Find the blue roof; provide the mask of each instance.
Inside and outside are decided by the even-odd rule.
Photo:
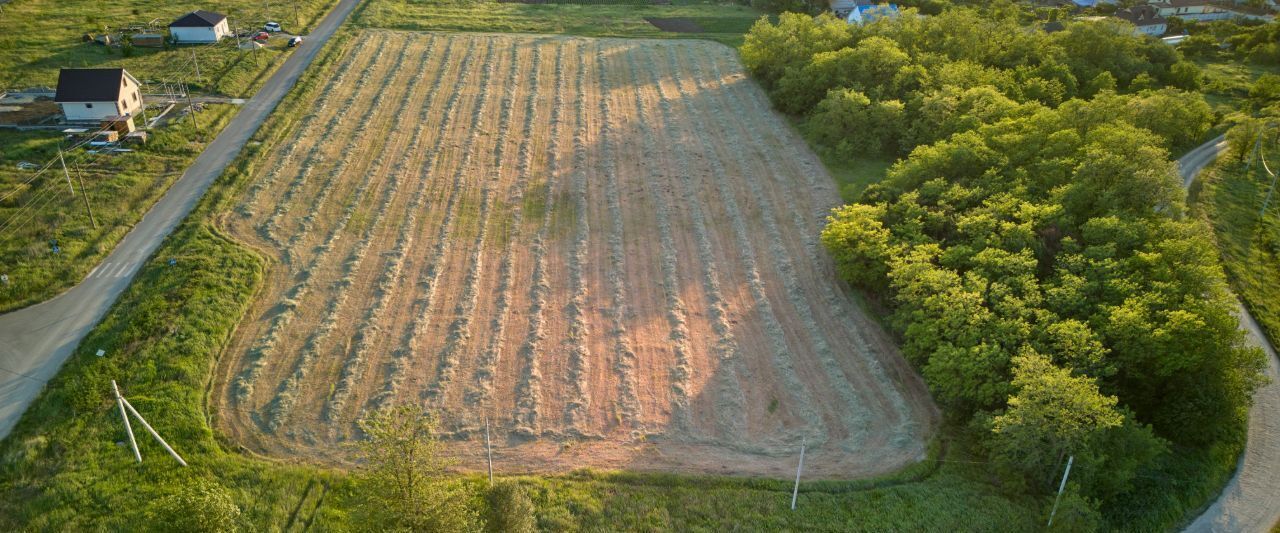
[[[896,15],[899,11],[896,4],[865,4],[856,6],[855,9],[862,14],[871,16]]]

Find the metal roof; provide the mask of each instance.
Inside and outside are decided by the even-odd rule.
[[[221,14],[202,10],[196,10],[174,21],[168,27],[212,27],[226,19],[226,16]]]
[[[125,76],[132,78],[123,68],[84,68],[80,69],[64,69],[60,71],[58,84],[54,102],[113,102],[118,100],[123,80]]]

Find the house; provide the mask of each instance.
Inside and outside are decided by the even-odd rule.
[[[1161,36],[1168,30],[1167,20],[1159,14],[1158,9],[1151,5],[1141,5],[1128,8],[1118,9],[1113,16],[1131,23],[1135,26],[1135,34],[1142,35]]]
[[[898,7],[894,4],[858,4],[845,18],[846,22],[852,24],[866,24],[882,18],[887,19],[897,18],[900,14]]]
[[[896,18],[899,14],[898,6],[891,4],[874,4],[867,0],[828,0],[829,9],[835,16],[844,20],[849,23],[863,24],[879,18]]]
[[[123,118],[127,122],[131,122],[133,115],[143,109],[140,84],[135,78],[122,68],[93,68],[71,69],[64,68],[60,71],[55,100],[61,107],[67,120],[73,122],[99,122]]]
[[[169,26],[170,33],[174,41],[180,43],[211,43],[220,41],[223,37],[231,35],[226,15],[201,10],[197,10],[187,14],[172,22]]]
[[[847,18],[850,13],[860,4],[865,2],[857,0],[829,0],[829,9],[835,16],[843,20]]]
[[[1162,0],[1150,2],[1150,6],[1156,9],[1161,17],[1176,17],[1190,21],[1205,21],[1222,20],[1232,18],[1232,14],[1220,7],[1212,4],[1205,0]]]
[[[1231,6],[1220,6],[1230,18],[1238,20],[1248,20],[1266,22],[1273,22],[1276,18],[1274,13],[1271,8],[1253,6],[1240,4]]]

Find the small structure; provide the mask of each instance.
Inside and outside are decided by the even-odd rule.
[[[61,69],[54,101],[60,105],[68,122],[88,122],[99,123],[106,119],[122,120],[127,123],[127,131],[133,131],[133,114],[143,109],[139,81],[122,68],[89,68],[85,69]]]
[[[898,7],[894,4],[859,4],[853,8],[845,18],[847,23],[860,25],[870,23],[880,19],[892,19],[897,18],[900,14]]]
[[[1114,17],[1132,23],[1135,27],[1134,32],[1138,35],[1149,35],[1159,37],[1168,30],[1167,21],[1157,10],[1153,5],[1140,5],[1129,8],[1119,9],[1115,12]]]
[[[1218,6],[1212,4],[1206,0],[1164,0],[1151,2],[1149,5],[1157,10],[1159,15],[1164,18],[1175,17],[1190,21],[1203,21],[1223,20],[1232,18],[1233,14]]]
[[[134,46],[154,48],[162,48],[164,45],[164,35],[157,33],[137,33],[132,35],[130,41]]]
[[[171,23],[169,27],[170,33],[174,41],[178,43],[214,43],[231,34],[226,16],[221,14],[202,10],[198,10],[187,14]]]

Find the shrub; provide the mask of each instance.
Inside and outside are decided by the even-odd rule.
[[[485,529],[490,532],[497,533],[531,533],[537,531],[536,523],[534,515],[535,508],[524,487],[514,482],[500,482],[489,489],[486,498]]]

